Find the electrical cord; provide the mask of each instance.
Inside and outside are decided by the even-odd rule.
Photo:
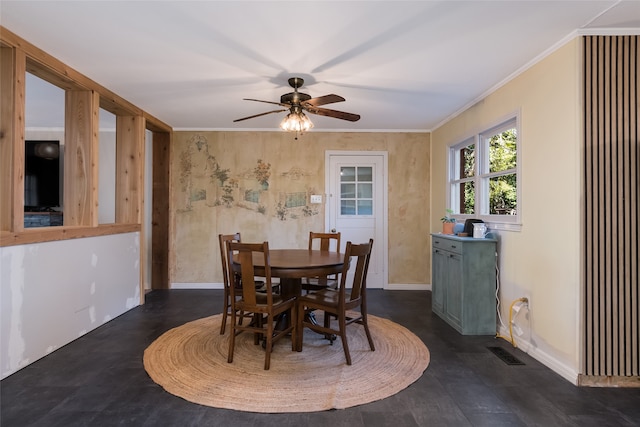
[[[528,299],[524,297],[515,300],[511,303],[509,311],[509,327],[510,341],[514,348],[518,347],[517,346],[513,337],[513,325],[514,323],[513,308],[517,303],[522,302],[527,303]]]
[[[500,334],[499,331],[496,334],[496,338],[504,339],[510,342],[514,348],[518,348],[513,337],[513,307],[519,302],[523,302],[527,303],[528,299],[524,297],[514,300],[511,304],[509,310],[509,337]],[[500,272],[498,262],[498,255],[496,251],[496,262],[495,266],[496,272],[496,290],[495,295],[497,303],[497,314],[501,327],[507,329],[504,323],[501,315],[499,294],[500,288]]]
[[[496,282],[497,284],[496,289],[495,296],[497,303],[497,313],[500,324],[502,327],[506,327],[504,324],[501,314],[500,305],[499,293],[500,287],[500,272],[498,264],[498,257],[496,252],[496,263],[495,267],[496,271]]]
[[[500,272],[498,264],[498,256],[497,251],[495,255],[496,257],[496,261],[495,265],[496,273],[496,289],[495,296],[497,303],[497,314],[500,324],[502,328],[506,328],[503,321],[501,314],[499,293],[500,289]],[[496,334],[496,338],[501,338],[507,340],[507,337],[501,335],[498,330]]]

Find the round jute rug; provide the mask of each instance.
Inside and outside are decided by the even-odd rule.
[[[261,345],[254,345],[252,334],[244,333],[237,337],[233,363],[227,363],[229,326],[225,335],[219,334],[222,315],[215,315],[184,324],[165,333],[150,345],[144,352],[144,366],[150,377],[167,391],[190,402],[213,407],[265,413],[307,412],[346,408],[386,398],[409,386],[421,376],[429,364],[430,354],[423,342],[409,330],[389,320],[369,315],[369,324],[376,350],[370,351],[363,326],[354,324],[347,327],[348,339],[352,362],[351,366],[347,365],[339,338],[332,346],[320,335],[305,329],[303,352],[291,351],[291,340],[285,337],[276,343],[272,352],[270,370],[264,370],[264,351]]]

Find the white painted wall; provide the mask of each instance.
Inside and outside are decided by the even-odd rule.
[[[138,305],[140,301],[140,232],[7,247],[0,248],[1,265],[0,274],[0,372],[2,379]]]
[[[99,224],[106,224],[115,223],[116,181],[116,128],[115,124],[116,120],[115,115],[100,108],[100,115],[99,150],[98,157],[99,161],[98,176],[98,220]]]
[[[582,175],[582,132],[581,63],[580,42],[576,37],[432,133],[432,212],[444,212],[446,199],[446,147],[487,128],[514,111],[520,111],[521,124],[518,158],[521,168],[522,200],[518,207],[522,216],[522,231],[499,231],[500,297],[501,313],[507,327],[510,303],[521,296],[530,298],[530,312],[519,314],[518,320],[525,333],[515,339],[519,347],[575,384],[581,368],[581,243],[580,239]],[[432,229],[439,232],[441,225],[437,215],[432,215]],[[508,335],[508,329],[502,328],[501,333]]]

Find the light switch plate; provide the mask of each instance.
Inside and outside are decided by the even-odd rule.
[[[322,203],[322,195],[311,195],[310,198],[310,202],[313,204],[317,204]]]

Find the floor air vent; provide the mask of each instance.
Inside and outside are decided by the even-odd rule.
[[[521,361],[513,355],[501,347],[486,347],[508,365],[525,365],[525,363]]]

